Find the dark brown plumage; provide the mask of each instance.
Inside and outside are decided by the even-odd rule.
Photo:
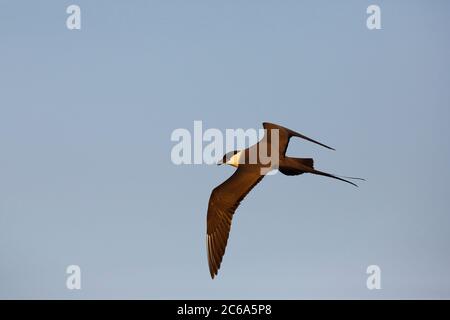
[[[267,172],[275,168],[272,163],[268,164],[258,157],[253,163],[248,163],[251,154],[258,154],[258,152],[252,153],[263,148],[270,154],[271,146],[276,136],[273,130],[278,130],[279,156],[278,168],[281,173],[289,176],[310,173],[325,176],[343,181],[356,186],[354,183],[336,176],[323,172],[314,169],[314,161],[310,158],[298,158],[286,157],[286,151],[291,137],[299,137],[317,144],[329,149],[334,150],[334,149],[321,143],[296,132],[278,125],[269,123],[262,123],[265,130],[265,136],[256,144],[242,151],[247,161],[238,164],[238,168],[231,177],[214,189],[211,194],[209,201],[207,217],[207,246],[209,270],[212,278],[216,276],[220,267],[225,251],[231,227],[232,218],[237,208],[245,197],[252,189],[255,185],[259,183]],[[234,151],[224,156],[222,163],[229,163],[230,157],[234,156],[240,152]],[[350,179],[361,179],[357,178],[346,177]]]

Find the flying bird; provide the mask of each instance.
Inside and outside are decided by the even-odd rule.
[[[292,176],[307,173],[324,176],[340,180],[355,186],[356,184],[343,178],[365,180],[360,178],[348,177],[341,177],[314,169],[314,162],[312,158],[295,158],[286,156],[286,151],[291,137],[298,137],[317,144],[328,149],[336,150],[328,146],[287,128],[275,124],[264,122],[263,126],[265,133],[263,138],[256,144],[246,149],[226,153],[218,164],[227,164],[237,168],[232,176],[213,190],[209,200],[207,216],[207,252],[209,269],[212,280],[217,275],[224,255],[231,227],[233,215],[243,199],[263,178],[272,169],[277,169],[285,175]],[[265,151],[271,159],[277,159],[278,161],[269,162],[259,154],[261,150]],[[274,148],[275,154],[271,153]]]

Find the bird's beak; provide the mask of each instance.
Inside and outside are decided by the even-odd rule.
[[[221,160],[220,160],[216,163],[218,166],[223,164],[222,158]]]

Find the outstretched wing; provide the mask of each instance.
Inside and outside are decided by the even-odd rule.
[[[289,129],[272,123],[264,122],[263,127],[267,130],[267,134],[265,136],[269,144],[270,143],[275,143],[272,140],[272,135],[271,130],[276,129],[278,130],[279,139],[278,143],[279,143],[280,156],[284,156],[286,152],[290,138],[294,136],[298,137],[317,144],[329,149],[334,150],[334,149],[328,146],[310,138],[294,131]]]
[[[232,176],[212,191],[209,201],[207,217],[207,246],[209,270],[212,278],[216,276],[220,267],[227,243],[229,235],[233,215],[240,203],[251,190],[264,176],[260,174],[260,166],[242,165],[235,172]]]

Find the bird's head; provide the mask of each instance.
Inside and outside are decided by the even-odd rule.
[[[217,162],[217,165],[227,164],[232,166],[237,167],[239,166],[239,160],[241,152],[241,151],[234,150],[225,154],[222,159]]]

